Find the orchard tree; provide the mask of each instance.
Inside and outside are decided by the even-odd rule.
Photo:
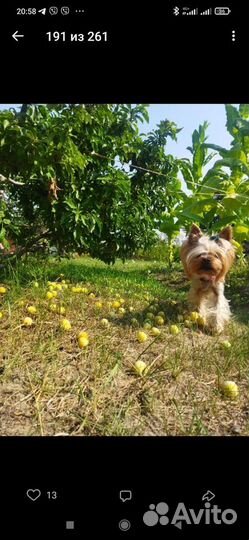
[[[177,141],[177,135],[181,129],[177,127],[175,123],[165,120],[160,122],[156,129],[149,133],[141,145],[140,151],[132,158],[131,165],[131,171],[134,167],[136,171],[132,181],[132,197],[133,203],[142,205],[145,211],[143,218],[145,225],[145,233],[152,233],[148,223],[153,217],[153,228],[167,235],[168,245],[168,264],[170,267],[173,260],[173,240],[179,234],[181,223],[177,215],[177,210],[179,204],[185,196],[182,190],[181,181],[178,177],[179,167],[179,163],[173,156],[166,153],[167,138]]]
[[[41,241],[56,247],[60,255],[76,251],[80,253],[88,252],[91,256],[99,258],[108,263],[114,262],[116,257],[127,258],[138,248],[148,248],[154,241],[154,225],[174,189],[174,159],[170,156],[165,156],[164,147],[168,136],[176,138],[177,129],[175,125],[161,122],[159,129],[152,133],[144,140],[139,134],[138,122],[148,121],[147,106],[143,105],[24,105],[19,113],[12,109],[0,112],[0,180],[2,185],[0,242],[6,245],[9,237],[14,239],[20,253],[31,249]],[[163,176],[150,174],[138,167],[141,166],[162,172]],[[125,166],[129,161],[132,167],[130,173]]]

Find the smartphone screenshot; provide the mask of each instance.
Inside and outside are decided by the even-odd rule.
[[[180,2],[163,5],[124,3],[111,6],[73,2],[34,5],[26,2],[1,7],[0,28],[1,55],[0,118],[0,374],[1,536],[5,539],[23,537],[32,539],[50,537],[58,539],[111,538],[249,539],[249,80],[249,7],[244,3]]]

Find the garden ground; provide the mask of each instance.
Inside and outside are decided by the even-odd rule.
[[[233,319],[222,336],[212,336],[196,325],[184,322],[189,318],[186,300],[189,286],[179,265],[169,272],[162,262],[137,260],[124,263],[120,261],[110,268],[102,262],[83,257],[75,260],[47,261],[31,259],[5,271],[0,284],[7,290],[0,295],[0,310],[2,314],[0,321],[0,395],[1,435],[205,435],[249,435],[249,404],[248,400],[249,380],[249,326],[248,322],[249,302],[249,265],[237,263],[231,273],[226,288],[226,296],[230,299]],[[161,334],[157,337],[153,336],[150,329],[144,329],[142,325],[160,311],[164,312],[165,323],[159,327]],[[236,400],[225,397],[219,387],[223,380],[232,380],[238,385],[239,395]],[[86,331],[89,337],[89,344],[80,349],[77,337],[80,331]],[[148,368],[141,375],[135,370],[135,362],[143,360]],[[141,344],[136,334],[141,330],[147,334],[147,340]],[[71,329],[63,330],[60,325],[65,318],[71,322]],[[173,323],[181,331],[176,335],[171,334],[170,327]],[[28,315],[33,321],[32,326],[24,326],[23,321]],[[28,313],[29,306],[36,307],[36,314]],[[103,318],[109,320],[104,327]]]

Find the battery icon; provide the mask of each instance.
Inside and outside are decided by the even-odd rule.
[[[231,13],[231,9],[228,7],[216,7],[214,10],[214,14],[217,15],[229,15]]]

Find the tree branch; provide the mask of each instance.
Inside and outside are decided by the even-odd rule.
[[[8,177],[8,178],[6,177],[1,174],[0,175],[0,182],[4,183],[8,182],[6,183],[11,183],[15,185],[24,186],[25,184],[25,183],[14,180],[12,178]]]
[[[27,241],[26,245],[16,249],[15,252],[11,253],[1,254],[0,252],[0,261],[2,262],[13,259],[23,257],[21,256],[29,252],[37,251],[42,247],[37,244],[40,240],[45,239],[50,236],[49,235],[49,229],[47,229],[40,234],[33,238],[28,242]]]

